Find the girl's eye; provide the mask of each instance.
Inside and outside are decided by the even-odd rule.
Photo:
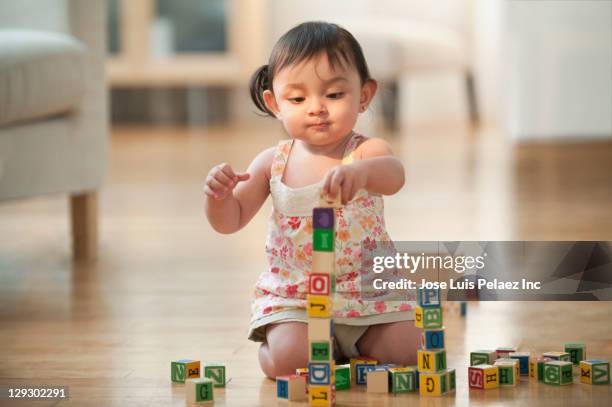
[[[303,97],[295,97],[293,98],[292,98],[287,99],[293,103],[300,103],[304,101],[306,99]]]
[[[344,92],[334,92],[336,93],[331,93],[327,95],[328,98],[333,99],[338,99],[344,96]]]

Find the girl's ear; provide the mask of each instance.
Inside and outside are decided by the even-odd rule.
[[[364,84],[361,89],[360,102],[359,111],[360,113],[365,111],[374,97],[376,93],[378,86],[376,81],[372,79],[368,79]]]
[[[269,90],[265,90],[263,93],[264,102],[267,108],[272,112],[273,112],[277,119],[280,119],[280,112],[274,94]]]

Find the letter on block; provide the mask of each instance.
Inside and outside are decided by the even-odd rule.
[[[307,399],[306,392],[306,381],[305,377],[298,375],[289,375],[285,376],[281,376],[276,378],[277,384],[277,398],[281,399],[285,399],[291,401],[302,401]]]
[[[309,360],[314,361],[322,361],[331,362],[332,358],[332,345],[330,340],[325,341],[313,341],[309,342],[309,347],[310,351]]]
[[[426,396],[439,396],[445,394],[447,391],[447,372],[429,373],[421,372],[419,376],[419,386],[420,394]]]
[[[376,368],[376,364],[368,362],[360,362],[355,365],[356,385],[363,385],[367,384],[367,373],[375,369]]]
[[[313,386],[330,385],[331,383],[332,363],[316,362],[312,362],[308,364],[309,376],[309,384]]]
[[[422,334],[422,347],[427,350],[431,350],[442,349],[444,348],[444,328],[436,329],[424,330]]]
[[[529,361],[530,353],[528,352],[513,352],[508,355],[509,358],[518,360],[520,365],[520,374],[526,377],[529,373]]]
[[[417,306],[415,309],[415,326],[426,329],[434,329],[442,327],[442,311],[441,307],[424,308]]]
[[[308,396],[310,406],[333,406],[335,403],[335,391],[333,386],[312,386],[312,384],[309,388],[309,398]]]
[[[500,359],[493,364],[498,367],[499,375],[499,386],[515,386],[519,383],[520,377],[519,373],[520,371],[520,362],[515,359],[511,360],[505,359]]]
[[[479,365],[475,366],[468,367],[468,373],[469,387],[479,389],[486,389],[497,388],[499,385],[499,370],[497,366],[487,365]]]
[[[367,393],[389,393],[389,374],[387,370],[383,367],[376,367],[376,368],[367,372]]]
[[[456,389],[456,374],[455,369],[448,369],[446,373],[447,385],[447,392],[454,392]]]
[[[568,361],[553,360],[544,364],[544,383],[551,385],[563,385],[572,384],[573,380],[572,373],[572,363]]]
[[[417,290],[418,300],[418,306],[424,308],[435,307],[433,308],[441,306],[440,289],[432,289],[422,288]]]
[[[337,390],[345,390],[350,389],[351,378],[350,377],[350,365],[342,365],[335,368],[335,381],[336,379],[335,388]]]
[[[186,398],[187,404],[204,403],[210,402],[212,403],[214,399],[213,382],[211,379],[205,378],[199,378],[195,379],[188,379],[186,382]]]
[[[418,350],[418,370],[421,372],[438,372],[446,369],[446,354],[445,350],[432,351]]]
[[[307,294],[307,313],[309,318],[330,318],[332,310],[332,302],[330,296],[315,295]]]
[[[565,352],[570,354],[570,360],[574,365],[578,365],[580,361],[585,360],[586,358],[586,346],[582,343],[576,343],[574,344],[565,344],[564,348]]]
[[[559,361],[571,361],[571,358],[569,353],[565,352],[551,351],[552,352],[547,352],[542,355],[544,357],[549,358],[554,361],[554,360]]]
[[[313,229],[333,229],[335,224],[334,215],[334,208],[319,208],[313,208]]]
[[[171,361],[171,382],[185,383],[186,379],[199,378],[200,376],[200,361],[193,360],[187,359],[181,359],[183,360]]]
[[[317,252],[334,252],[334,242],[335,234],[333,229],[313,229],[313,250]]]
[[[389,389],[393,394],[397,393],[412,392],[416,391],[416,373],[413,369],[406,367],[399,367],[395,368],[389,368]]]
[[[309,341],[329,341],[333,334],[333,323],[331,319],[327,318],[312,318],[308,320],[308,337]]]
[[[225,387],[226,381],[226,367],[222,364],[210,363],[205,365],[204,370],[204,377],[212,379],[215,387]]]
[[[333,277],[329,274],[315,273],[311,273],[309,276],[309,294],[318,295],[329,296],[332,291],[331,288],[330,279]]]
[[[362,356],[364,357],[355,358],[351,358],[350,360],[350,364],[351,382],[353,382],[357,383],[356,380],[356,365],[359,364],[371,364],[375,365],[379,363],[378,362],[377,360],[373,358]]]
[[[497,359],[497,355],[496,351],[486,350],[478,350],[470,353],[470,365],[473,366],[482,364],[486,364],[493,365],[496,359]]]
[[[601,384],[610,384],[610,363],[606,361],[598,360],[584,360],[580,362],[581,383],[594,384],[598,385]]]

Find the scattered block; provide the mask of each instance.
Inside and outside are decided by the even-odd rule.
[[[445,344],[444,339],[444,328],[435,329],[423,330],[422,335],[422,348],[428,350],[443,349]]]
[[[542,357],[531,357],[529,361],[529,375],[531,378],[535,378],[539,381],[543,381],[544,363],[553,360],[548,358]]]
[[[572,384],[573,380],[572,373],[572,363],[568,361],[552,360],[544,364],[544,383],[552,385],[563,385]]]
[[[470,366],[468,369],[468,379],[470,388],[481,389],[486,389],[497,388],[499,385],[499,370],[497,366],[487,365],[478,365],[474,366]]]
[[[307,399],[306,391],[307,387],[305,377],[298,375],[289,375],[285,376],[276,377],[277,389],[277,398],[292,401],[302,401]]]
[[[312,318],[308,320],[308,337],[310,341],[329,341],[333,336],[333,320],[328,318]]]
[[[375,367],[374,369],[367,372],[367,393],[389,393],[389,374],[387,369],[383,367]]]
[[[171,364],[171,381],[179,383],[185,383],[186,379],[199,378],[200,376],[200,361],[193,360],[187,359],[180,359],[182,360],[172,361]]]
[[[212,403],[214,400],[214,393],[213,386],[214,384],[212,380],[207,378],[198,378],[196,379],[188,379],[186,382],[186,400],[187,404],[199,404]]]
[[[516,351],[518,350],[514,347],[500,347],[496,349],[497,357],[500,358],[507,358],[510,353],[518,352]]]
[[[550,358],[551,360],[564,361],[570,361],[571,359],[570,354],[566,352],[550,351],[552,352],[547,352],[542,355],[544,357]]]
[[[478,350],[470,353],[470,364],[471,366],[483,364],[487,364],[492,365],[495,361],[497,359],[497,355],[496,351],[486,350]]]
[[[420,383],[419,379],[419,375],[418,364],[416,365],[405,366],[415,372],[415,385],[416,389],[419,389]]]
[[[439,396],[445,394],[447,391],[447,372],[420,372],[419,380],[420,382],[419,386],[420,394],[424,396]]]
[[[333,406],[335,403],[335,388],[332,386],[326,386],[310,385],[309,390],[308,400],[310,406]]]
[[[442,307],[423,308],[418,306],[415,309],[415,326],[426,329],[431,329],[442,328]]]
[[[225,365],[217,363],[209,363],[204,366],[204,377],[212,379],[215,387],[225,387],[226,381],[226,369]]]
[[[335,381],[336,379],[335,388],[337,391],[350,389],[351,380],[350,367],[347,363],[347,365],[340,365],[335,368]]]
[[[495,361],[494,366],[498,366],[499,376],[499,386],[516,386],[520,381],[520,364],[519,360],[515,359],[499,359]]]
[[[355,365],[355,383],[358,385],[367,385],[367,373],[372,370],[376,369],[377,365],[368,361],[357,363]]]
[[[438,372],[446,369],[446,350],[432,351],[422,350],[418,350],[418,370],[421,372]]]
[[[417,293],[418,305],[422,308],[436,308],[441,306],[441,300],[440,289],[435,289],[421,288],[417,289]]]
[[[455,369],[448,369],[446,373],[447,384],[446,389],[447,387],[447,392],[454,392],[456,389],[456,374]]]
[[[593,384],[597,385],[604,384],[610,384],[610,363],[606,361],[598,360],[584,360],[580,362],[580,379],[582,383]]]
[[[351,382],[355,382],[356,384],[356,365],[359,364],[373,364],[375,365],[379,363],[376,359],[365,356],[361,356],[357,358],[350,358],[350,366]]]
[[[586,346],[582,343],[575,343],[573,344],[565,344],[564,348],[565,352],[570,354],[570,360],[574,365],[578,365],[580,361],[585,360],[586,358]]]
[[[395,367],[389,369],[389,373],[388,376],[389,380],[388,385],[389,391],[395,394],[400,393],[409,392],[413,392],[417,390],[416,382],[418,373],[415,369],[407,367]]]
[[[520,366],[520,374],[526,376],[529,374],[529,361],[530,353],[528,352],[513,352],[508,355],[509,358],[519,360]]]

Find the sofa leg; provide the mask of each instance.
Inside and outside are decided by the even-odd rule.
[[[97,226],[98,217],[97,200],[97,191],[89,191],[81,194],[71,195],[70,200],[71,222],[73,249],[73,255],[75,260],[88,260],[95,259],[97,254],[98,235]]]

